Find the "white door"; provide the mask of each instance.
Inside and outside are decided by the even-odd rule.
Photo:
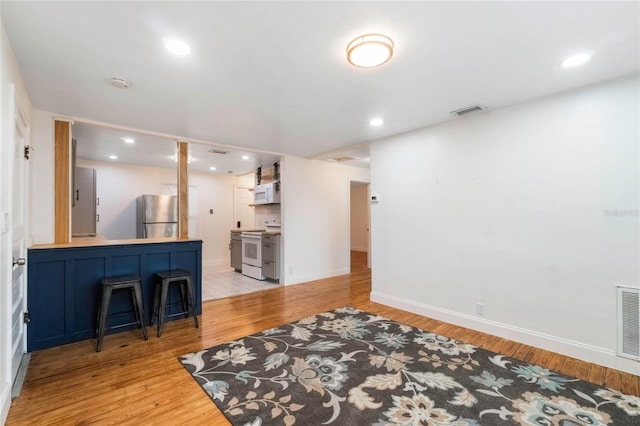
[[[233,228],[238,228],[238,223],[240,223],[240,228],[249,229],[255,227],[255,210],[249,205],[254,203],[252,188],[241,187],[235,186],[234,203],[234,221]]]
[[[23,356],[26,352],[26,326],[23,315],[26,311],[26,268],[25,264],[26,254],[26,246],[25,242],[26,234],[25,218],[26,206],[26,193],[25,188],[28,183],[29,163],[25,158],[25,147],[27,143],[27,124],[18,107],[15,107],[15,128],[13,144],[12,164],[13,168],[12,179],[12,249],[13,265],[12,270],[12,290],[11,307],[12,321],[11,344],[11,364],[12,384],[15,379]]]

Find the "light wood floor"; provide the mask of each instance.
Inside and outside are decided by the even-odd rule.
[[[437,321],[368,301],[371,285],[370,272],[361,253],[353,252],[352,274],[313,282],[224,299],[204,302],[199,330],[189,318],[168,323],[161,338],[150,331],[148,341],[143,341],[136,330],[106,336],[101,353],[95,353],[95,341],[91,340],[40,351],[33,353],[22,394],[12,403],[7,425],[88,424],[154,424],[189,425],[194,424],[223,425],[229,423],[177,360],[178,356],[199,350],[340,306],[349,305],[427,330],[457,339],[528,362],[631,394],[640,395],[640,377],[632,375]]]

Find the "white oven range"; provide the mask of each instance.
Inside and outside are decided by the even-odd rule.
[[[262,231],[248,231],[241,234],[242,242],[242,274],[259,280],[264,280],[265,278],[262,274]]]

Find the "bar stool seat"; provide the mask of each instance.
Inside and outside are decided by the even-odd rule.
[[[195,296],[191,273],[188,271],[179,269],[170,271],[158,272],[156,274],[160,280],[156,283],[153,307],[153,311],[150,317],[150,325],[153,326],[154,322],[154,318],[158,318],[157,331],[157,337],[160,337],[163,331],[165,323],[164,319],[182,315],[187,319],[190,315],[193,317],[195,328],[199,327],[197,316],[195,312]],[[180,292],[182,311],[167,315],[166,312],[168,291],[171,284],[180,284]]]
[[[100,352],[102,347],[104,336],[107,330],[120,328],[136,324],[141,330],[142,336],[146,341],[148,338],[146,327],[141,285],[141,279],[137,276],[123,276],[102,279],[101,284],[102,290],[100,303],[98,307],[97,326],[97,341],[96,352]],[[136,321],[109,327],[108,322],[110,302],[113,293],[122,290],[127,290],[131,292],[132,307],[135,314]]]

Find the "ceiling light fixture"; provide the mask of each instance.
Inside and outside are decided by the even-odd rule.
[[[115,155],[109,155],[108,158],[114,160],[118,159],[119,158]]]
[[[164,45],[167,50],[174,54],[182,56],[188,55],[192,51],[188,44],[181,40],[173,37],[164,37],[163,40]]]
[[[347,45],[347,60],[354,66],[362,68],[370,68],[382,65],[390,60],[393,54],[394,46],[393,41],[387,36],[380,34],[365,34],[354,39]]]
[[[135,143],[135,139],[134,139],[130,137],[122,137],[124,138],[120,138],[126,143],[131,144]]]
[[[579,66],[584,64],[590,60],[593,55],[593,52],[584,52],[569,57],[565,59],[561,62],[561,66],[565,68],[571,68]]]
[[[245,155],[243,155],[242,158],[244,160],[249,160],[249,156]]]
[[[372,126],[381,126],[384,122],[385,121],[381,118],[374,118],[370,120],[369,124]]]
[[[216,167],[212,166],[211,165],[210,170],[215,171],[216,169]]]

